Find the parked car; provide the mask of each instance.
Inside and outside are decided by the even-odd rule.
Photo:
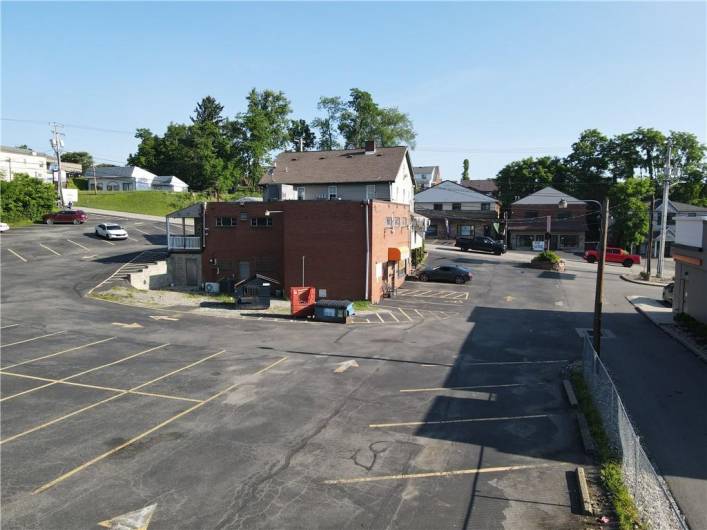
[[[103,237],[109,240],[116,239],[127,239],[128,235],[126,230],[118,224],[105,223],[101,223],[96,226],[95,231],[95,236]]]
[[[464,237],[460,237],[456,239],[455,246],[459,248],[463,251],[474,250],[495,253],[493,254],[500,255],[506,252],[506,245],[501,241],[497,241],[485,236],[477,236],[472,238]]]
[[[625,267],[630,267],[635,264],[640,265],[640,256],[635,254],[630,254],[626,251],[617,247],[610,247],[606,246],[606,262],[620,263]],[[587,250],[584,254],[584,259],[590,263],[595,263],[598,259],[598,250]]]
[[[473,276],[471,271],[465,268],[453,265],[441,265],[443,266],[430,267],[423,270],[418,276],[419,280],[424,282],[429,281],[451,281],[458,284],[462,284],[472,280]]]
[[[83,210],[63,210],[43,215],[43,220],[46,224],[65,223],[82,224],[88,220],[88,217]]]
[[[10,228],[8,224],[4,222],[0,222],[0,232],[8,231]]]
[[[673,303],[674,282],[671,282],[663,288],[662,295],[663,301],[668,305],[672,307]]]

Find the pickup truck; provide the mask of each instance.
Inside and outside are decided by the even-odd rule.
[[[626,251],[620,248],[606,246],[606,262],[620,263],[625,267],[630,267],[635,264],[640,265],[640,255],[630,254]],[[584,259],[589,263],[595,263],[598,259],[598,250],[587,250],[584,254]]]
[[[506,252],[506,246],[503,242],[494,240],[489,237],[481,236],[477,236],[472,238],[460,237],[456,239],[455,246],[461,249],[462,251],[473,250],[489,252],[499,255]]]

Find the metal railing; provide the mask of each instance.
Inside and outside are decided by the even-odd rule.
[[[596,353],[589,338],[585,336],[583,343],[583,375],[594,402],[602,418],[604,427],[610,443],[621,460],[624,481],[634,499],[640,514],[654,529],[690,530],[663,478],[658,474],[640,443],[640,438],[636,433],[617,390],[607,369]]]
[[[168,248],[170,250],[201,250],[201,236],[185,236],[169,235]]]

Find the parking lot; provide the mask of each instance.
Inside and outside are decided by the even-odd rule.
[[[505,301],[530,287],[542,293],[544,307],[552,307],[555,293],[544,288],[548,281],[496,263],[476,263],[474,282],[464,285],[411,282],[382,304],[384,325],[289,325],[263,320],[233,320],[181,315],[166,320],[159,311],[112,304],[81,296],[137,252],[161,247],[148,238],[102,246],[107,250],[97,258],[71,262],[73,244],[57,245],[60,238],[84,242],[70,231],[86,234],[86,227],[30,227],[19,240],[29,262],[21,262],[3,247],[3,275],[0,383],[3,528],[88,528],[142,508],[150,512],[150,528],[518,528],[581,528],[570,473],[583,458],[572,414],[561,393],[561,371],[573,357],[577,336],[558,328],[542,329],[548,315],[542,310],[518,313],[519,304]],[[48,282],[55,265],[52,256],[64,264],[64,277]],[[62,254],[46,256],[34,248],[39,241]],[[430,260],[449,259],[433,253]]]

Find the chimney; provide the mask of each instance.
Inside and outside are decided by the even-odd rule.
[[[368,155],[373,154],[376,152],[376,148],[375,141],[373,140],[367,140],[365,143],[365,154]]]

